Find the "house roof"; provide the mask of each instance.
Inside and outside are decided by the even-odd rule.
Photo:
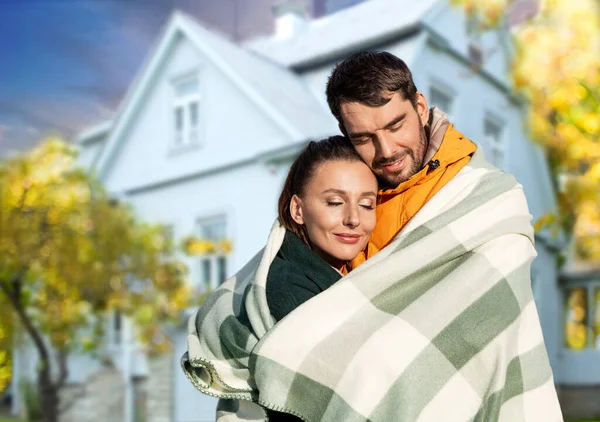
[[[188,39],[221,71],[269,117],[288,135],[288,142],[292,143],[302,140],[319,138],[336,132],[337,125],[329,113],[307,89],[297,75],[291,71],[235,44],[207,29],[182,12],[176,11],[172,15],[147,63],[137,76],[120,106],[102,151],[94,165],[101,176],[110,162],[122,139],[121,135],[140,104],[140,100],[150,85],[164,60],[168,57],[168,53],[180,34]],[[80,142],[87,142],[80,136]]]
[[[197,37],[197,41],[205,43],[212,48],[229,68],[233,70],[264,100],[272,107],[277,110],[292,128],[296,132],[293,141],[319,138],[337,132],[337,123],[328,110],[323,107],[293,71],[269,60],[251,51],[233,43],[202,26],[194,19],[180,12],[181,17],[194,32]]]
[[[284,39],[272,35],[256,38],[245,43],[244,46],[269,58],[286,67],[303,67],[332,60],[345,54],[382,43],[419,30],[421,21],[427,13],[440,0],[369,0],[331,15],[312,21],[292,36]]]
[[[112,127],[114,121],[110,120],[106,120],[89,127],[87,127],[79,133],[76,139],[76,142],[82,144],[90,143],[102,139],[102,135],[108,133]]]

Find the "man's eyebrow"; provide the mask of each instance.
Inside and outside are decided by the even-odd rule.
[[[346,195],[347,193],[348,192],[338,189],[331,188],[323,191],[322,194],[329,193],[335,193],[341,195]],[[368,196],[377,197],[377,196],[376,192],[370,191],[366,191],[361,194],[361,196]]]
[[[403,114],[397,116],[394,118],[384,126],[384,129],[389,129],[396,125],[405,119],[407,114],[405,113],[401,113]],[[348,134],[348,138],[357,138],[365,136],[370,136],[373,134],[369,132],[357,132],[355,133],[350,133]]]

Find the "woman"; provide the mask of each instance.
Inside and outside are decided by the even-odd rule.
[[[264,252],[247,264],[249,275],[243,269],[211,295],[199,312],[199,316],[190,318],[190,330],[201,333],[188,344],[188,353],[182,359],[183,370],[200,391],[221,398],[216,419],[234,414],[238,417],[263,419],[266,412],[270,421],[295,421],[302,420],[290,414],[276,411],[264,404],[262,408],[239,398],[258,403],[256,393],[254,386],[252,381],[253,375],[247,351],[275,324],[301,305],[333,285],[342,277],[346,263],[356,257],[366,246],[376,222],[377,181],[370,169],[360,158],[346,137],[334,136],[317,142],[310,142],[292,164],[279,199],[279,216]],[[231,311],[233,305],[236,318],[222,317]],[[241,290],[243,300],[236,299]],[[212,308],[218,310],[211,315]]]
[[[362,161],[351,145],[344,137],[335,136],[319,142],[311,142],[300,154],[290,169],[279,199],[279,221],[286,230],[284,241],[269,269],[266,292],[268,305],[272,315],[278,321],[300,305],[332,285],[341,278],[346,263],[354,258],[364,249],[375,226],[375,208],[377,196],[377,181],[370,169]]]

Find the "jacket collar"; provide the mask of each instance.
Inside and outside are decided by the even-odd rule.
[[[286,231],[282,245],[279,251],[280,256],[285,260],[296,264],[304,274],[307,277],[317,284],[324,290],[340,279],[343,275],[310,249],[303,241],[290,231]]]
[[[477,147],[460,132],[454,128],[453,124],[450,124],[446,114],[434,107],[431,111],[429,138],[430,140],[428,149],[425,155],[425,165],[421,170],[406,181],[401,183],[395,189],[386,189],[378,191],[380,196],[396,195],[405,191],[411,187],[424,182],[436,176],[437,173],[461,159],[474,153]]]

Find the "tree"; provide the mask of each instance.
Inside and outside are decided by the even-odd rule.
[[[7,323],[3,323],[4,321],[8,321],[11,316],[8,311],[8,306],[7,308],[0,299],[0,397],[3,392],[5,392],[11,380],[12,374],[12,342],[11,344],[12,335],[8,331],[11,325]]]
[[[70,353],[92,350],[101,343],[103,318],[107,311],[116,309],[131,317],[139,331],[140,338],[151,352],[159,352],[168,347],[167,336],[162,334],[166,323],[180,319],[180,312],[189,305],[190,292],[184,280],[187,269],[176,257],[176,249],[163,226],[140,223],[128,207],[111,198],[104,190],[99,182],[77,166],[75,149],[57,140],[49,140],[33,150],[0,163],[0,306],[10,308],[15,318],[3,318],[0,327],[4,332],[21,327],[33,344],[39,356],[38,389],[45,422],[56,422],[60,411],[59,394],[68,376],[67,359]]]
[[[547,215],[538,225],[557,223],[568,235],[573,234],[574,244],[579,257],[589,261],[600,261],[600,23],[600,0],[594,0],[457,0],[451,0],[464,9],[475,31],[506,30],[517,20],[522,20],[524,10],[538,9],[535,15],[511,28],[511,33],[516,49],[509,71],[515,91],[528,102],[527,123],[532,139],[544,146],[556,181],[559,204],[559,215]]]

